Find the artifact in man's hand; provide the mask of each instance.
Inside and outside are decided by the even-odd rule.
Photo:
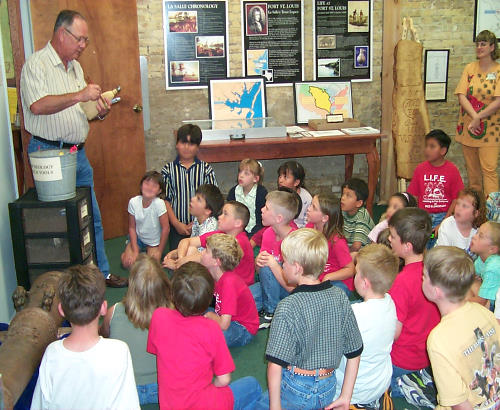
[[[88,101],[80,103],[81,107],[85,113],[87,118],[89,121],[95,118],[98,114],[97,105],[97,101]],[[107,91],[101,94],[101,98],[103,102],[105,102],[104,97],[110,100],[112,105],[113,104],[121,100],[118,98],[114,98],[117,93],[121,91],[121,87],[119,86],[113,90]]]

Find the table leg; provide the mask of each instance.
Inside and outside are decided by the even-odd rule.
[[[376,147],[376,144],[373,144],[371,149],[366,155],[368,166],[368,184],[369,192],[366,204],[366,208],[372,216],[373,204],[374,196],[378,179],[380,168],[380,161],[379,154]]]
[[[351,178],[353,173],[354,155],[352,154],[346,154],[344,155],[345,159],[345,181],[346,181]]]

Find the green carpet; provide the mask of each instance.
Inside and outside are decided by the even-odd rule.
[[[249,345],[230,349],[235,363],[236,369],[232,375],[232,379],[236,380],[244,376],[250,375],[256,377],[263,389],[267,389],[266,374],[267,364],[264,355],[269,330],[259,331],[254,339]],[[106,250],[110,264],[111,272],[121,276],[128,276],[128,272],[121,267],[120,260],[120,256],[124,249],[125,245],[125,237],[105,241]],[[127,289],[117,289],[107,288],[106,292],[106,296],[109,306],[121,300]],[[404,400],[395,398],[394,402],[396,410],[403,409],[416,409]],[[383,211],[379,207],[375,207],[374,212],[377,221]],[[159,408],[155,405],[148,405],[141,408],[151,410]]]

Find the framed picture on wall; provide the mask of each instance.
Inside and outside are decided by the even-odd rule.
[[[426,50],[425,53],[424,78],[425,88],[425,101],[443,102],[447,100],[448,71],[449,55],[450,50]]]
[[[473,41],[475,41],[476,37],[481,31],[485,30],[489,30],[493,32],[497,37],[497,39],[500,39],[500,2],[497,0],[475,0],[475,15],[474,22]]]
[[[246,78],[210,79],[209,84],[209,91],[210,113],[211,119],[217,121],[221,120],[246,122],[250,125],[255,119],[260,119],[266,117],[265,79],[262,77],[248,77]]]
[[[327,114],[342,114],[344,118],[353,118],[353,112],[351,86],[351,81],[326,81],[324,82],[298,82],[294,83],[295,119],[297,124],[306,124],[311,119],[325,119]]]

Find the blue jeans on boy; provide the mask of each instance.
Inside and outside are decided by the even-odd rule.
[[[290,370],[284,368],[282,371],[281,390],[281,406],[285,409],[321,409],[332,403],[336,390],[336,378],[334,372],[326,378],[321,378],[321,376],[303,376],[295,374]],[[258,409],[269,409],[269,394],[266,390],[262,395],[255,408]]]
[[[85,148],[78,149],[77,156],[76,185],[78,187],[87,186],[91,188],[91,195],[96,248],[97,260],[99,268],[106,278],[109,273],[109,263],[105,251],[101,216],[94,190],[93,169],[86,156]],[[28,153],[34,152],[40,150],[57,149],[53,146],[32,138],[28,146]]]
[[[414,371],[401,368],[394,365],[393,366],[393,372],[391,382],[391,396],[394,398],[399,398],[404,397],[402,392],[401,391],[397,382],[397,379],[406,374],[408,374],[414,372]]]
[[[260,399],[262,392],[261,386],[255,377],[249,376],[237,380],[229,384],[233,394],[234,400],[234,404],[233,408],[236,410],[249,410],[254,408],[256,402]]]
[[[149,384],[141,385],[137,385],[137,388],[140,405],[150,404],[154,404],[158,403],[158,383],[151,383]]]
[[[439,213],[433,213],[429,214],[431,218],[432,228],[433,229],[441,223],[444,219],[446,215],[446,212],[443,212]],[[431,249],[435,244],[437,239],[437,235],[435,235],[435,237],[431,239],[427,242],[427,249]]]
[[[282,287],[275,277],[272,271],[268,266],[263,266],[265,267],[260,268],[259,275],[262,294],[262,307],[266,312],[270,313],[274,313],[275,310],[279,301],[289,295],[288,291]]]
[[[241,324],[235,321],[231,321],[230,325],[223,333],[228,347],[232,347],[243,346],[249,343],[253,339],[253,335]]]

